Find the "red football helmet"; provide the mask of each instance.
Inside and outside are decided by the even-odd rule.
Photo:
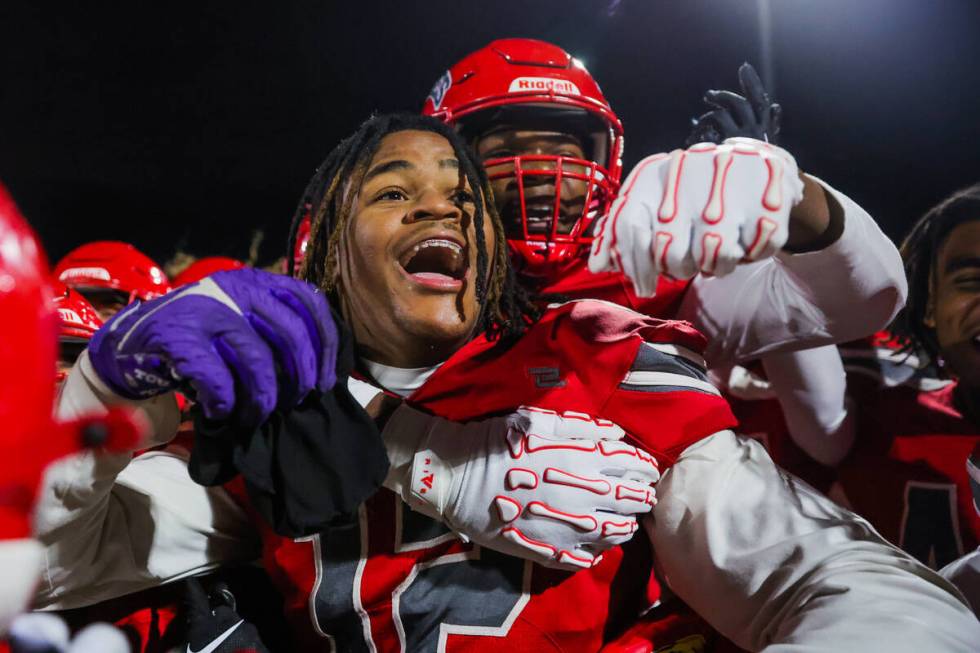
[[[56,279],[85,294],[90,291],[117,291],[129,302],[139,299],[146,301],[160,296],[171,290],[170,284],[162,269],[151,259],[130,244],[116,241],[97,241],[77,247],[58,262],[54,272]]]
[[[81,294],[59,282],[55,281],[52,285],[54,293],[54,303],[60,323],[59,334],[59,340],[74,339],[88,341],[100,327],[104,324],[93,307]]]
[[[300,222],[297,228],[293,253],[292,270],[292,275],[298,275],[304,259],[309,243],[311,232],[311,219],[308,213]]]
[[[233,270],[246,267],[245,263],[234,258],[217,256],[200,258],[190,265],[174,277],[172,284],[174,288],[196,282],[216,272],[227,270]]]
[[[28,537],[30,511],[43,468],[51,461],[79,449],[86,444],[109,446],[114,449],[134,446],[139,436],[139,418],[129,410],[113,410],[106,416],[69,423],[56,422],[53,417],[57,338],[57,318],[44,255],[31,230],[4,189],[0,185],[0,314],[4,318],[0,323],[0,380],[0,424],[4,425],[0,438],[0,539]]]
[[[14,434],[3,438],[9,442],[12,438],[27,446],[30,437],[42,437],[51,421],[56,354],[57,324],[52,294],[48,281],[46,260],[31,230],[4,189],[0,188],[0,312],[2,316],[0,342],[0,384],[0,423],[6,432]]]
[[[60,367],[72,365],[84,349],[96,331],[104,325],[94,307],[79,293],[55,280],[52,285],[54,293],[54,303],[60,323],[59,332],[59,369],[56,375],[56,383],[63,382],[68,373]]]
[[[0,186],[0,352],[0,455],[0,588],[0,632],[5,631],[13,617],[28,607],[42,567],[43,551],[41,545],[30,539],[32,511],[44,471],[50,462],[88,446],[105,446],[114,451],[134,449],[145,426],[141,416],[130,409],[111,409],[106,415],[81,419],[70,423],[56,421],[53,416],[57,324],[45,257],[35,237],[4,188]]]
[[[622,175],[623,127],[593,78],[580,62],[557,46],[531,39],[504,39],[493,42],[459,61],[438,80],[424,103],[423,113],[442,119],[473,139],[501,125],[573,133],[581,138],[589,160],[549,155],[521,155],[487,159],[484,163],[491,181],[510,179],[519,219],[509,220],[508,243],[523,275],[550,276],[587,251],[592,239],[593,222],[607,211],[618,190]],[[536,206],[530,229],[527,189],[547,185],[554,189],[547,197],[548,207]],[[574,211],[576,215],[563,215],[562,181],[573,180],[585,184],[585,198],[564,198],[565,211]],[[547,228],[539,228],[543,220],[547,220]]]

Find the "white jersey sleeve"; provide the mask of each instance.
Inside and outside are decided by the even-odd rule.
[[[259,542],[245,515],[222,488],[206,488],[191,481],[186,467],[187,451],[176,446],[139,455],[85,452],[55,464],[46,474],[35,514],[35,535],[45,547],[45,566],[37,597],[37,607],[44,609],[66,609],[84,606],[200,573],[226,562],[255,560],[259,553]],[[138,402],[127,402],[115,395],[99,380],[84,352],[64,384],[57,411],[62,418],[101,412],[109,404],[132,403],[146,412],[153,430],[149,446],[170,441],[178,429],[180,416],[172,394]]]
[[[724,277],[695,276],[680,308],[678,318],[691,321],[710,341],[704,356],[712,366],[754,359],[767,352],[794,350],[847,341],[866,336],[887,324],[904,304],[907,286],[901,259],[896,247],[881,231],[867,212],[849,198],[822,181],[817,180],[839,203],[844,213],[844,229],[837,241],[822,250],[798,254],[782,253],[762,261],[741,265]]]
[[[980,549],[976,549],[939,570],[941,575],[959,588],[970,602],[976,615],[980,618]]]
[[[847,395],[846,373],[838,349],[833,344],[821,347],[791,352],[768,354],[762,360],[766,375],[779,402],[792,440],[813,459],[825,465],[836,466],[849,453],[856,436],[856,416],[852,400]]]
[[[646,525],[658,563],[671,589],[729,639],[746,650],[786,653],[877,651],[920,653],[927,650],[974,652],[980,639],[980,624],[954,586],[883,539],[864,521],[777,468],[759,443],[723,431],[687,448],[657,484],[659,501]]]

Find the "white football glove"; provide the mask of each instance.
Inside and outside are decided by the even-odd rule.
[[[406,477],[404,483],[386,481],[385,485],[398,491],[412,508],[444,523],[465,538],[486,547],[552,567],[571,570],[593,566],[601,560],[601,552],[629,540],[637,529],[637,515],[648,513],[656,502],[653,485],[660,477],[654,457],[621,441],[624,431],[615,424],[578,413],[559,413],[525,406],[509,416],[468,423],[449,422],[403,405],[391,415],[385,430],[386,443],[391,442],[391,429],[426,434],[410,463],[400,467],[393,463],[393,473]]]
[[[638,297],[653,296],[660,273],[676,279],[692,278],[699,272],[719,276],[730,273],[737,264],[773,256],[787,241],[790,210],[802,199],[803,187],[794,158],[778,146],[748,138],[738,137],[725,140],[722,144],[700,143],[687,149],[654,155],[641,161],[628,176],[610,211],[598,224],[589,262],[591,272],[620,271],[631,280]]]
[[[107,623],[95,623],[87,626],[72,639],[68,627],[62,619],[54,614],[37,612],[28,612],[17,617],[10,628],[7,641],[12,653],[128,653],[132,650],[126,637],[121,630]]]

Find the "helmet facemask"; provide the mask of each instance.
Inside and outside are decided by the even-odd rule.
[[[481,153],[503,222],[511,251],[516,254],[515,263],[523,275],[535,277],[551,276],[575,260],[591,245],[594,221],[609,208],[618,185],[606,166],[613,135],[607,123],[584,109],[533,104],[503,106],[469,115],[458,123],[461,132]],[[576,142],[576,153],[569,155],[564,147],[555,147],[556,154],[533,151],[523,155],[520,144],[512,148],[480,147],[500,134],[529,134],[532,140],[540,133],[542,138]]]

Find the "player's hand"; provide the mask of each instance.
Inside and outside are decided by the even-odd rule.
[[[131,305],[118,314],[93,336],[88,355],[96,372],[116,393],[129,398],[146,398],[181,387],[190,388],[207,418],[220,419],[234,418],[246,426],[261,423],[277,406],[285,408],[298,404],[313,389],[329,390],[335,382],[335,360],[338,337],[326,298],[309,283],[249,268],[218,273],[149,302]]]
[[[713,109],[692,121],[692,130],[685,143],[687,147],[702,142],[720,143],[729,137],[746,137],[777,144],[780,130],[782,109],[780,105],[772,102],[768,93],[754,68],[746,62],[739,69],[738,73],[742,95],[730,91],[720,90],[708,90],[703,99]]]
[[[656,500],[653,485],[660,477],[654,457],[623,442],[624,431],[615,424],[576,413],[558,414],[552,411],[523,407],[512,415],[463,425],[436,419],[432,420],[426,444],[415,456],[410,484],[405,487],[405,498],[413,508],[447,524],[457,532],[483,546],[552,567],[573,570],[598,564],[602,551],[629,540],[637,529],[637,516],[651,511]]]
[[[37,612],[28,612],[16,618],[10,629],[7,640],[11,653],[130,653],[131,648],[125,635],[118,629],[108,623],[96,623],[88,626],[71,639],[68,627],[61,618],[53,614]]]
[[[739,137],[725,140],[721,145],[702,143],[666,154],[658,154],[640,161],[630,174],[607,215],[599,221],[588,264],[592,272],[619,271],[631,280],[639,297],[653,296],[659,275],[687,280],[699,273],[721,276],[730,273],[738,264],[772,256],[787,242],[790,211],[802,199],[803,187],[794,158],[782,148],[753,139]]]

